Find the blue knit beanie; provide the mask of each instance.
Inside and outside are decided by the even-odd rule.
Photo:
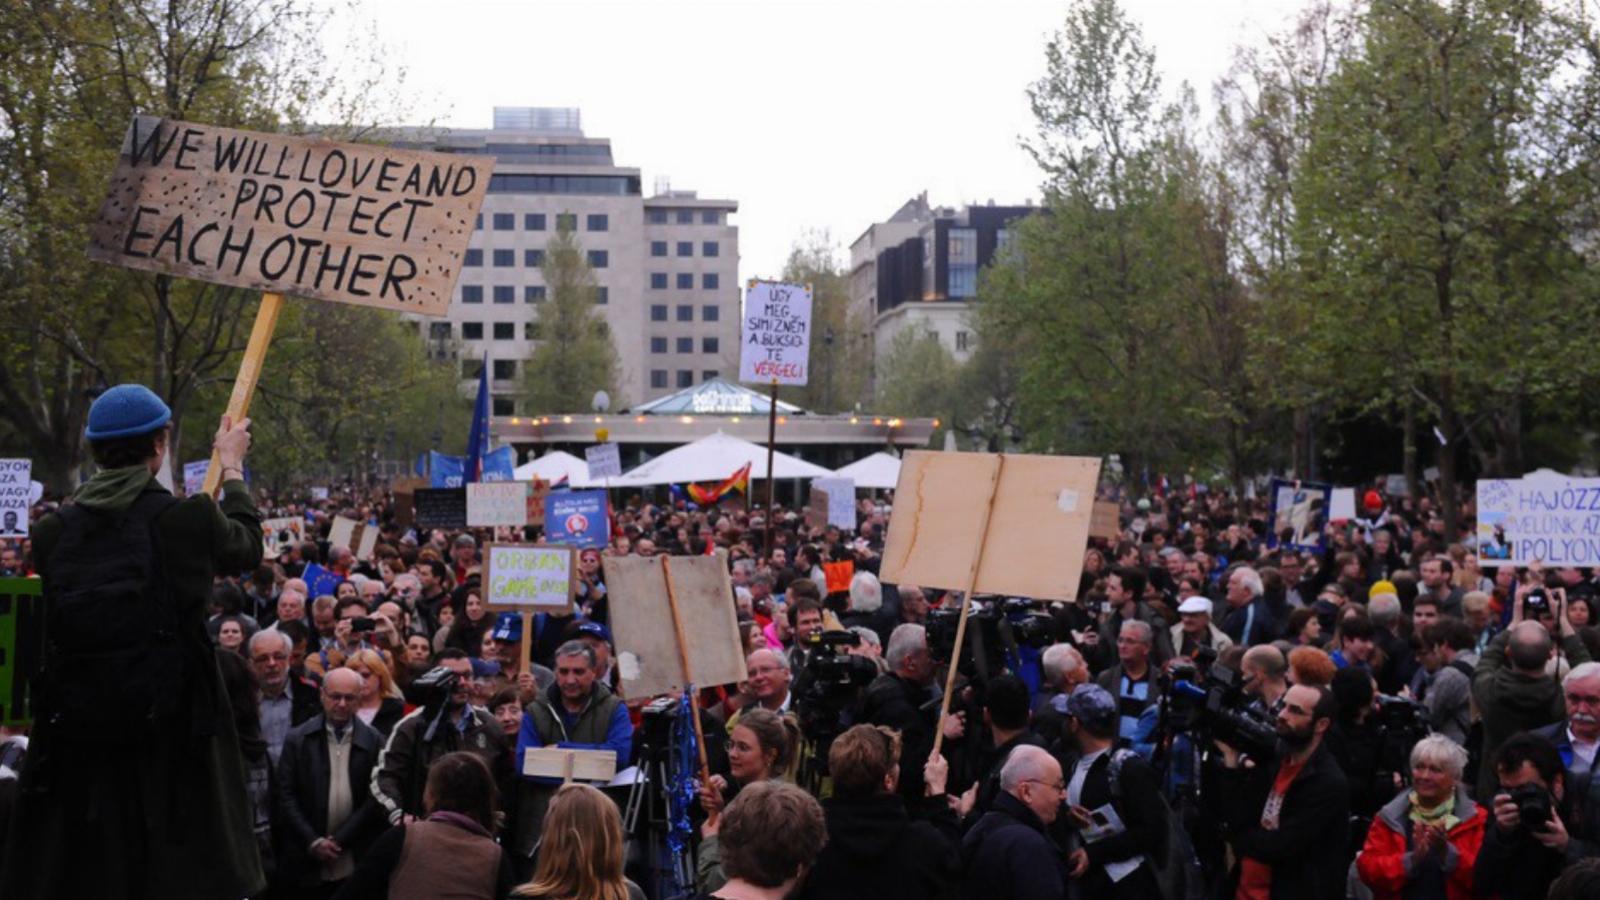
[[[153,392],[141,384],[123,384],[111,388],[100,395],[93,403],[89,412],[86,438],[95,441],[135,436],[152,432],[167,425],[171,419],[171,409]]]

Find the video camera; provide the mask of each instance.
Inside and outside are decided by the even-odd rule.
[[[1402,697],[1380,694],[1376,698],[1376,724],[1379,735],[1379,747],[1377,770],[1380,781],[1386,781],[1397,775],[1402,783],[1411,784],[1410,756],[1413,746],[1431,732],[1428,711],[1423,705]]]
[[[969,640],[975,640],[974,652],[961,656],[960,671],[969,676],[991,674],[989,661],[1003,661],[1009,651],[1024,646],[1042,650],[1054,642],[1054,625],[1048,617],[1035,614],[1041,604],[1026,598],[997,598],[986,601],[975,601],[976,607],[968,615]],[[960,609],[931,609],[925,623],[929,652],[935,662],[947,665],[956,654],[956,634],[959,627]]]
[[[802,731],[811,740],[821,742],[829,740],[843,730],[841,721],[844,711],[854,705],[860,691],[878,677],[880,671],[870,658],[841,651],[840,648],[860,646],[861,636],[853,631],[820,631],[812,634],[805,644],[805,663],[794,684],[795,705]]]
[[[1250,697],[1243,692],[1240,673],[1226,666],[1211,663],[1202,682],[1198,677],[1198,665],[1175,664],[1170,675],[1169,713],[1172,730],[1200,733],[1210,740],[1221,741],[1257,760],[1269,760],[1276,752],[1278,736],[1275,724],[1265,712],[1252,705]],[[1208,661],[1214,658],[1214,653],[1202,658]]]

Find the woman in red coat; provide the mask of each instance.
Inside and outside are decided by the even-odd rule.
[[[1376,900],[1469,900],[1473,894],[1473,869],[1483,838],[1488,813],[1470,799],[1459,782],[1468,757],[1465,749],[1441,735],[1432,735],[1418,742],[1410,756],[1413,785],[1381,809],[1374,819],[1356,863],[1360,879],[1371,889]]]

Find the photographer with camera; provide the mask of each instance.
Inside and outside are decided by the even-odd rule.
[[[861,716],[864,723],[889,727],[900,731],[902,744],[899,780],[900,794],[913,803],[925,793],[922,767],[931,754],[936,728],[943,727],[946,739],[959,739],[965,732],[965,716],[954,712],[942,722],[938,722],[940,697],[936,684],[934,663],[928,647],[926,629],[921,625],[901,624],[892,632],[885,656],[891,672],[874,680],[864,692]]]
[[[431,764],[453,751],[465,751],[480,757],[498,779],[504,768],[506,745],[502,728],[488,711],[469,705],[473,687],[472,662],[465,652],[450,647],[440,652],[437,667],[412,683],[424,703],[396,724],[372,771],[371,794],[382,806],[391,825],[413,820],[425,814],[423,791]]]
[[[1509,737],[1498,750],[1493,766],[1484,767],[1495,779],[1497,787],[1492,800],[1492,821],[1486,831],[1475,870],[1474,886],[1477,896],[1498,896],[1505,900],[1542,899],[1568,862],[1573,843],[1574,805],[1559,754],[1546,739],[1524,732]]]
[[[1418,742],[1410,753],[1412,785],[1386,804],[1372,823],[1357,861],[1358,876],[1373,892],[1375,900],[1463,900],[1472,895],[1475,863],[1481,846],[1488,817],[1485,809],[1470,799],[1462,780],[1468,756],[1464,748],[1442,735],[1432,735]]]
[[[1225,831],[1239,860],[1236,897],[1252,900],[1342,900],[1347,864],[1345,835],[1348,815],[1346,778],[1323,743],[1336,713],[1336,702],[1331,690],[1300,684],[1290,688],[1275,725],[1281,745],[1277,758],[1267,765],[1246,769],[1241,752],[1225,743],[1216,743],[1224,759],[1217,792]]]

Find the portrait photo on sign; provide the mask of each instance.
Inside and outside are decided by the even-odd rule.
[[[1322,547],[1323,531],[1328,521],[1332,486],[1325,483],[1274,479],[1270,487],[1271,509],[1270,517],[1272,538],[1278,545],[1307,550],[1318,550]]]

